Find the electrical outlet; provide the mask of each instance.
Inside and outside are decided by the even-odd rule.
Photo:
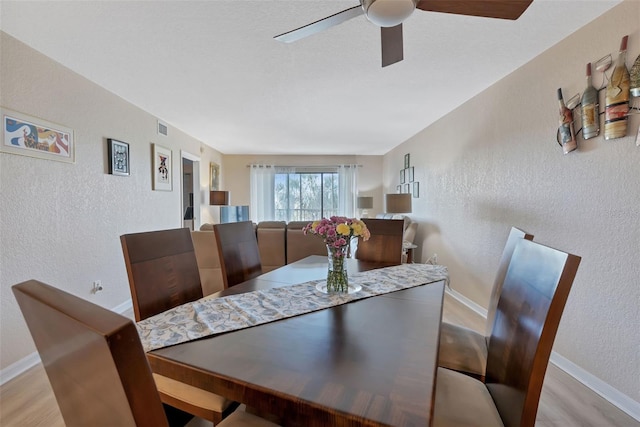
[[[103,290],[103,288],[102,284],[100,280],[94,280],[93,283],[92,293],[96,293]]]

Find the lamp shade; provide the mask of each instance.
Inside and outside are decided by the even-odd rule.
[[[394,194],[385,194],[386,208],[386,213],[412,213],[412,197],[410,193]]]
[[[217,191],[210,191],[210,205],[229,205],[230,200],[229,191],[221,191],[215,190]]]
[[[357,208],[360,209],[369,209],[373,208],[373,197],[363,196],[357,198]]]

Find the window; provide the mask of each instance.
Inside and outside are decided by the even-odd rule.
[[[274,186],[275,206],[275,220],[287,221],[309,221],[331,216],[338,215],[339,195],[339,178],[337,172],[301,173],[276,173]]]
[[[251,165],[250,182],[250,193],[251,201],[250,212],[251,220],[257,223],[261,221],[274,220],[287,221],[310,221],[334,215],[348,216],[354,216],[355,212],[357,189],[357,165],[315,166],[293,166]]]

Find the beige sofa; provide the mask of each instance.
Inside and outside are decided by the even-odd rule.
[[[294,221],[287,223],[283,221],[262,221],[255,226],[263,273],[312,255],[327,255],[327,249],[322,239],[316,236],[303,234],[303,229],[310,221]],[[224,288],[217,246],[213,226],[209,224],[203,224],[199,231],[192,231],[192,239],[200,274],[204,295],[208,295]],[[413,242],[417,225],[404,215],[392,215],[394,219],[405,219],[405,234],[404,239]]]
[[[267,272],[310,255],[327,255],[326,245],[316,236],[303,234],[302,228],[310,222],[306,221],[292,222],[288,224],[283,221],[264,221],[256,225],[256,233],[261,260],[263,272]],[[192,231],[192,238],[200,275],[204,296],[224,289],[218,251],[214,231],[212,224],[203,224],[199,231]]]

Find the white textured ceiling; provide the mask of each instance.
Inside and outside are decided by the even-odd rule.
[[[225,154],[383,154],[397,146],[461,104],[617,4],[620,0],[535,0],[518,21],[511,21],[416,11],[404,24],[404,61],[381,69],[380,30],[362,16],[290,45],[274,41],[271,37],[351,7],[358,1],[275,0],[243,1],[4,1],[0,1],[0,26],[4,31],[114,93]]]

